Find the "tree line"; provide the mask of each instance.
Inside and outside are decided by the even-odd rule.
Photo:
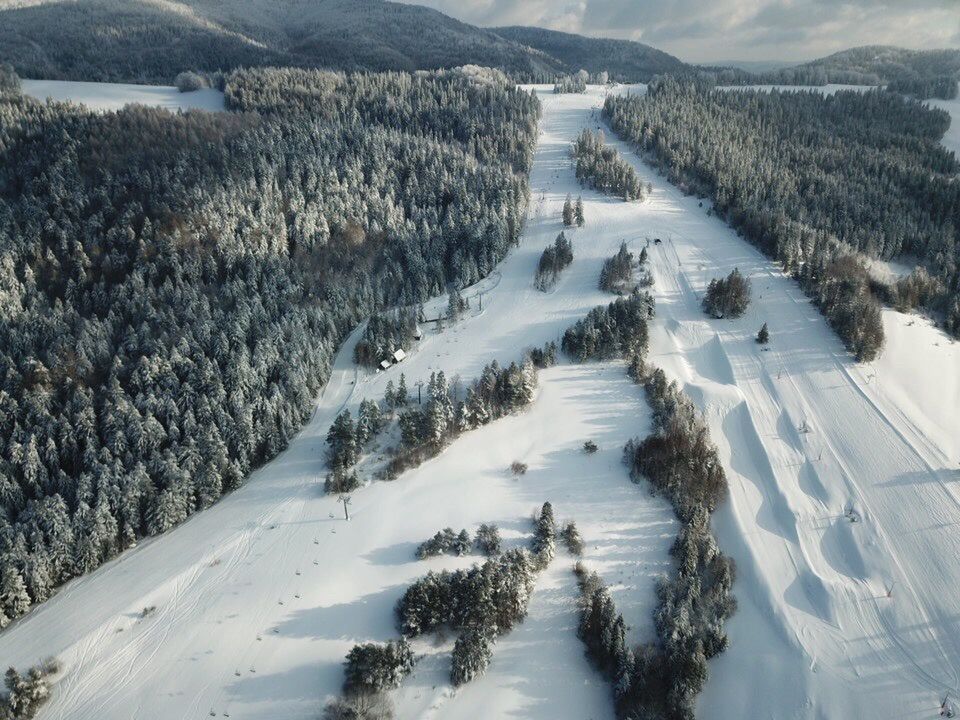
[[[277,455],[307,417],[339,345],[361,318],[387,306],[415,305],[451,285],[466,286],[487,274],[519,237],[528,195],[526,173],[532,157],[539,109],[535,97],[481,72],[364,75],[259,70],[234,73],[225,81],[231,112],[178,114],[135,106],[116,113],[92,113],[72,105],[36,102],[9,91],[0,96],[0,573],[0,627],[48,597],[57,585],[96,567],[146,535],[163,532],[240,485],[250,470]]]
[[[704,419],[675,382],[668,382],[663,372],[647,365],[648,334],[647,321],[652,311],[652,301],[635,293],[629,299],[619,298],[608,306],[596,308],[564,336],[564,350],[578,361],[624,357],[633,381],[643,384],[653,415],[653,433],[643,440],[630,440],[624,448],[624,459],[635,482],[649,481],[657,492],[669,498],[681,527],[671,549],[676,573],[657,582],[656,641],[631,648],[625,639],[625,624],[602,580],[579,563],[575,569],[581,589],[579,635],[586,645],[588,657],[610,682],[618,719],[659,718],[666,720],[689,720],[694,717],[695,700],[708,678],[707,660],[726,649],[725,621],[735,612],[736,604],[732,592],[735,570],[732,560],[721,553],[710,530],[710,515],[727,495],[726,477]],[[597,327],[610,328],[602,335],[589,331]],[[605,342],[583,340],[593,336],[609,338]]]
[[[653,86],[646,97],[607,98],[604,112],[617,132],[639,146],[680,188],[712,198],[715,210],[747,239],[784,266],[814,298],[851,351],[860,359],[871,360],[883,345],[882,327],[868,277],[857,268],[859,254],[891,260],[906,254],[917,257],[937,282],[937,289],[926,294],[927,309],[939,315],[947,332],[960,335],[960,185],[955,180],[960,165],[938,142],[949,125],[949,114],[884,91],[841,92],[828,96],[812,92],[722,92],[668,79]]]
[[[626,201],[643,200],[647,191],[632,166],[620,156],[616,149],[605,145],[605,138],[602,130],[595,133],[585,128],[578,137],[573,146],[573,155],[576,161],[576,177],[580,182],[600,191],[620,197]]]

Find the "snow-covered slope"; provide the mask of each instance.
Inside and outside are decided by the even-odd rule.
[[[934,718],[942,692],[960,692],[960,582],[956,453],[957,389],[943,377],[960,378],[960,356],[921,325],[887,328],[892,347],[870,367],[856,366],[795,284],[703,207],[660,179],[622,144],[614,142],[655,188],[649,201],[627,204],[584,191],[587,226],[573,233],[575,259],[551,293],[537,293],[531,283],[538,255],[559,230],[559,209],[567,192],[578,193],[566,148],[583,126],[597,127],[602,91],[556,96],[543,87],[544,127],[532,177],[530,220],[522,243],[472,295],[470,317],[443,333],[428,336],[402,365],[378,376],[356,372],[349,362],[352,339],[344,349],[312,421],[287,451],[216,506],[66,587],[61,593],[0,635],[0,661],[24,666],[48,654],[60,655],[66,670],[41,718],[84,720],[197,718],[227,712],[234,718],[315,718],[323,698],[339,689],[341,660],[353,641],[393,637],[392,605],[407,583],[430,568],[463,564],[463,558],[412,562],[414,545],[442,527],[498,521],[516,543],[533,508],[549,498],[561,518],[576,518],[587,541],[587,561],[613,583],[636,640],[650,632],[651,576],[663,568],[675,525],[668,507],[628,481],[618,456],[622,443],[648,430],[647,406],[618,365],[563,365],[541,373],[541,390],[530,411],[465,435],[439,457],[392,483],[378,483],[354,493],[349,524],[335,500],[321,493],[323,434],[338,409],[381,394],[387,380],[404,370],[411,385],[437,368],[470,380],[489,359],[516,360],[524,347],[543,344],[607,297],[595,288],[601,263],[626,239],[634,250],[659,237],[650,249],[658,306],[650,359],[682,382],[707,415],[731,483],[731,498],[715,520],[721,546],[737,560],[739,613],[730,624],[731,646],[710,664],[711,677],[697,709],[701,718]],[[452,695],[436,647],[397,696],[399,717],[611,718],[608,690],[586,664],[576,636],[570,559],[561,555],[539,581],[526,623],[498,642],[488,675]],[[698,308],[706,282],[736,266],[753,279],[754,303],[741,321],[709,321]],[[528,475],[517,481],[504,472],[513,459],[530,463]],[[752,337],[765,320],[773,337],[768,353]],[[602,450],[589,458],[577,448],[592,437]]]
[[[84,105],[93,110],[108,111],[118,110],[130,104],[137,104],[174,110],[198,110],[219,111],[224,109],[224,94],[216,89],[205,89],[182,93],[174,86],[161,86],[72,81],[34,80],[25,79],[21,81],[23,94],[42,100],[68,101]]]

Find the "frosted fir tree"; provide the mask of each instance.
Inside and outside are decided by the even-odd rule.
[[[437,374],[432,374],[428,389],[429,398],[426,413],[426,428],[428,440],[437,445],[442,444],[450,434],[454,426],[454,408],[445,374],[440,370]]]
[[[480,552],[489,557],[499,554],[501,550],[501,540],[498,528],[495,524],[481,524],[476,532],[475,541],[477,547]]]
[[[19,571],[9,561],[9,556],[5,561],[5,566],[0,577],[0,607],[8,617],[15,618],[27,612],[31,604],[31,599],[27,591],[27,587]]]
[[[532,551],[539,561],[540,566],[546,565],[553,558],[555,551],[556,527],[551,503],[545,502],[535,523],[532,545]]]
[[[401,373],[395,395],[395,407],[402,407],[407,405],[409,400],[409,396],[406,381],[405,374]]]
[[[356,439],[358,448],[362,448],[369,440],[377,435],[382,429],[383,421],[379,405],[375,401],[368,399],[364,399],[360,404],[356,429]]]
[[[492,658],[491,642],[486,632],[479,628],[467,628],[457,639],[453,649],[451,671],[451,681],[454,686],[458,687],[483,674],[489,665]]]
[[[568,227],[572,227],[575,222],[574,208],[572,203],[571,196],[568,194],[565,200],[562,211],[563,224]]]
[[[332,470],[341,470],[349,467],[356,463],[358,455],[355,426],[349,409],[344,409],[337,417],[331,426],[327,434],[326,441],[328,445],[328,462]]]
[[[577,227],[582,228],[585,224],[584,206],[582,197],[578,197],[575,204],[574,211],[574,218]]]
[[[764,345],[768,344],[770,338],[769,333],[768,326],[766,322],[764,322],[757,334],[756,341],[759,344]]]

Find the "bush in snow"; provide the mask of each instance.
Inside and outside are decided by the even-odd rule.
[[[492,657],[491,641],[487,631],[475,627],[467,629],[460,634],[455,643],[452,656],[451,681],[455,687],[462,685],[483,674],[488,666]]]
[[[368,693],[375,693],[385,690],[399,687],[404,678],[412,671],[415,661],[410,645],[405,638],[395,641],[391,641],[385,644],[369,643],[354,646],[346,657],[344,691],[347,696]]]
[[[593,454],[598,451],[598,447],[596,443],[592,440],[584,441],[583,449],[586,454]]]
[[[513,461],[510,466],[511,473],[516,476],[520,476],[525,474],[528,469],[528,465],[520,461]]]
[[[446,553],[461,556],[469,553],[472,544],[470,533],[465,529],[457,533],[450,528],[446,528],[436,533],[434,537],[421,544],[417,549],[416,554],[419,559],[424,559]]]
[[[745,279],[736,267],[726,278],[711,280],[702,302],[704,310],[709,314],[717,318],[736,318],[742,316],[750,302],[750,282],[746,277]]]
[[[475,540],[476,545],[479,551],[488,557],[496,555],[501,552],[501,540],[497,526],[493,524],[481,524],[476,533]]]
[[[560,272],[572,263],[573,259],[572,244],[562,231],[557,237],[553,245],[545,248],[539,260],[535,275],[535,286],[542,291],[548,290],[555,284]]]

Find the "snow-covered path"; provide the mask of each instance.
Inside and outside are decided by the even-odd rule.
[[[438,368],[469,381],[490,360],[518,360],[523,349],[552,339],[606,297],[595,288],[601,263],[626,239],[636,252],[650,237],[664,240],[650,249],[659,312],[652,331],[652,360],[678,379],[705,410],[731,482],[731,499],[715,520],[722,547],[739,562],[739,612],[730,624],[731,647],[710,665],[711,677],[698,708],[702,718],[934,718],[941,691],[960,692],[960,659],[956,472],[944,420],[957,420],[957,406],[902,403],[912,386],[936,396],[937,376],[917,376],[928,348],[915,346],[878,370],[855,366],[795,284],[721,222],[649,170],[622,144],[617,144],[655,188],[648,202],[627,204],[584,191],[587,226],[573,233],[575,261],[551,293],[536,292],[531,282],[538,255],[560,230],[559,209],[567,192],[578,193],[567,152],[570,143],[583,126],[595,126],[603,92],[557,96],[542,88],[545,113],[533,172],[530,217],[522,243],[472,294],[470,316],[441,334],[430,334],[400,367],[379,375],[357,373],[349,361],[354,338],[344,347],[313,419],[287,450],[222,502],[71,585],[0,636],[0,662],[24,666],[52,653],[61,656],[66,671],[42,717],[81,720],[201,718],[206,716],[312,718],[341,681],[340,661],[354,641],[394,637],[392,606],[408,582],[432,568],[463,564],[463,558],[413,562],[414,546],[440,528],[498,522],[516,543],[533,508],[550,499],[560,518],[575,518],[587,543],[587,562],[612,582],[635,639],[649,635],[653,575],[663,568],[676,526],[666,505],[629,483],[619,459],[623,441],[648,430],[646,403],[618,365],[562,365],[541,373],[541,391],[531,411],[465,435],[439,457],[392,483],[378,483],[354,493],[349,524],[335,499],[321,495],[323,435],[339,408],[382,394],[386,381],[403,369],[411,386]],[[430,656],[398,695],[399,717],[611,718],[608,690],[586,664],[574,631],[574,587],[568,559],[561,556],[540,579],[527,622],[498,643],[488,675],[453,695],[444,684],[444,660]],[[710,322],[698,308],[699,296],[709,280],[737,266],[753,279],[754,301],[746,318]],[[764,320],[772,332],[771,351],[762,353],[751,338]],[[529,463],[530,471],[518,482],[504,471],[513,459]],[[585,439],[594,439],[602,450],[589,458],[578,450]],[[938,368],[958,372],[956,353],[940,358]]]

